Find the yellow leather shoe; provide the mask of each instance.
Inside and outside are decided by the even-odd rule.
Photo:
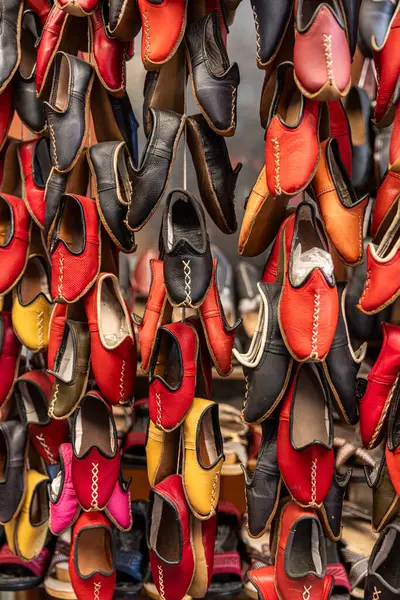
[[[27,473],[27,491],[22,508],[17,520],[14,539],[16,552],[20,558],[27,561],[31,561],[39,555],[44,546],[48,532],[49,512],[49,505],[47,489],[49,478],[33,469]]]
[[[179,451],[180,433],[180,428],[174,430],[170,432],[166,432],[156,428],[155,424],[150,420],[147,434],[146,447],[147,470],[150,487],[154,487],[166,477],[177,472]]]
[[[50,292],[50,285],[47,264],[45,258],[39,255],[33,255],[29,257],[25,272],[18,284],[13,290],[12,321],[15,332],[22,344],[26,346],[31,351],[35,352],[47,349],[48,345],[49,322],[53,306],[53,303]]]
[[[215,513],[219,498],[221,469],[225,458],[223,452],[223,441],[219,425],[218,406],[215,402],[195,397],[192,407],[187,416],[183,425],[184,448],[183,469],[183,479],[186,498],[195,516],[200,519],[208,519]]]

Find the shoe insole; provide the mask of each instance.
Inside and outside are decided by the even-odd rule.
[[[65,341],[65,346],[57,372],[59,376],[63,381],[68,382],[72,381],[74,373],[74,353],[73,334],[71,328],[67,322],[66,329],[64,335],[66,336]]]
[[[252,338],[254,334],[258,321],[258,309],[257,311],[253,311],[241,314],[243,321],[243,326],[247,336],[250,338]]]
[[[32,497],[30,508],[30,521],[33,526],[38,526],[44,523],[48,519],[49,513],[48,504],[47,485],[48,481],[43,479],[37,486]]]
[[[29,260],[24,274],[21,281],[20,290],[21,305],[26,305],[33,301],[41,292],[43,293],[49,302],[51,302],[51,297],[49,287],[49,283],[46,270],[44,265],[44,261],[41,257],[35,256]]]
[[[117,296],[113,281],[110,279],[106,279],[102,282],[100,302],[100,315],[99,324],[103,340],[108,348],[113,348],[121,343],[122,340],[128,335],[128,331],[125,313]]]
[[[42,396],[36,385],[30,383],[26,381],[20,381],[19,388],[24,406],[27,423],[42,423],[46,421],[48,417],[46,407]]]
[[[106,455],[110,455],[114,453],[114,440],[110,413],[106,406],[99,402],[97,398],[88,395],[81,407],[77,419],[75,447],[78,455],[82,455],[94,444],[100,448]]]
[[[154,493],[154,498],[151,523],[150,540],[150,546],[156,549],[158,553],[164,561],[176,563],[180,558],[180,554],[179,550],[181,535],[179,523],[176,512],[170,504],[166,502],[158,495]]]
[[[19,69],[23,77],[27,79],[31,77],[33,71],[36,63],[36,50],[35,45],[38,37],[39,37],[36,25],[35,16],[33,13],[27,13],[24,17],[21,32],[21,48],[22,46],[21,59]]]
[[[157,356],[157,363],[153,374],[160,376],[171,388],[176,388],[181,384],[182,374],[181,359],[177,343],[174,337],[165,331],[160,331],[160,335],[161,337],[159,350]]]
[[[339,196],[343,203],[347,207],[351,207],[357,199],[356,196],[350,193],[350,189],[348,183],[345,179],[344,174],[334,155],[333,156],[331,151],[331,156],[332,160],[330,162],[331,164],[336,186],[339,192]]]
[[[126,153],[125,146],[119,149],[117,157],[117,163],[116,167],[117,175],[117,191],[120,202],[127,204],[131,201],[132,195],[132,187],[130,181],[131,179],[127,162],[130,160]]]
[[[53,81],[53,88],[51,94],[51,103],[55,109],[61,112],[65,111],[68,106],[69,100],[69,89],[71,74],[71,70],[69,61],[65,55],[61,55],[58,67],[58,77],[55,77]]]
[[[36,145],[34,156],[34,180],[37,186],[45,188],[46,183],[48,178],[52,167],[49,149],[49,143],[48,138],[40,138]],[[75,194],[79,192],[75,190]]]
[[[329,437],[326,400],[324,392],[319,376],[314,369],[305,363],[300,372],[297,382],[294,401],[293,411],[291,419],[293,442],[296,448],[302,448],[317,441],[328,445],[329,441]]]
[[[80,532],[78,542],[78,569],[81,575],[86,577],[95,572],[100,571],[106,574],[111,574],[113,567],[111,548],[111,540],[109,531],[102,526],[97,528],[89,528]]]
[[[188,240],[194,248],[201,251],[203,244],[203,235],[198,216],[191,202],[188,202],[180,198],[175,201],[168,215],[168,220],[167,224],[168,228],[168,249],[171,250],[174,244],[181,240]]]
[[[225,72],[229,67],[229,60],[226,53],[225,47],[222,41],[220,30],[215,28],[213,19],[209,19],[206,27],[205,36],[205,42],[207,57],[213,74],[217,76],[223,76]]]
[[[365,128],[362,110],[357,90],[351,90],[347,98],[346,107],[346,112],[350,124],[352,141],[353,145],[360,146],[365,143]]]
[[[8,244],[11,238],[12,232],[12,219],[11,210],[9,205],[7,201],[0,197],[0,245],[4,246]]]
[[[214,425],[212,417],[212,407],[206,412],[201,421],[199,445],[200,458],[202,466],[207,467],[211,466],[217,459],[218,455]]]
[[[296,523],[294,536],[289,559],[288,570],[291,576],[303,576],[311,571],[322,574],[322,565],[319,544],[319,532],[317,524],[314,519],[307,518]]]
[[[5,481],[7,468],[7,445],[4,437],[2,432],[0,432],[0,481],[3,482]]]
[[[63,240],[70,250],[76,253],[82,252],[84,248],[84,242],[83,217],[79,203],[72,197],[69,196],[64,199],[64,200],[58,237]]]
[[[278,113],[286,124],[290,126],[296,126],[299,122],[301,107],[301,94],[294,81],[293,74],[293,69],[287,67],[285,74],[284,82],[281,96],[278,108]]]
[[[392,250],[399,247],[400,235],[400,218],[398,218],[397,221],[393,222],[383,239],[378,248],[377,253],[380,258],[388,257]]]
[[[372,566],[372,571],[380,574],[387,584],[391,586],[397,590],[400,589],[399,568],[400,536],[394,529],[390,529],[384,539],[375,559]]]

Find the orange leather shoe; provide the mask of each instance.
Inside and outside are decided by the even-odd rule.
[[[289,197],[284,195],[275,198],[268,190],[266,176],[266,167],[264,166],[259,175],[245,204],[245,211],[240,232],[238,248],[239,254],[243,256],[257,256],[266,250],[273,241],[284,218]]]
[[[313,193],[318,204],[324,227],[327,235],[337,253],[343,262],[350,266],[355,266],[361,263],[363,258],[363,225],[365,212],[369,199],[368,195],[358,201],[349,177],[341,160],[338,142],[335,138],[331,138],[321,143],[321,160],[312,182]]]
[[[385,232],[379,244],[373,241],[368,244],[366,255],[367,263],[367,273],[363,291],[359,301],[358,307],[363,313],[372,315],[380,311],[394,302],[400,294],[400,238],[399,234],[400,222],[400,197],[397,201],[396,211],[394,216],[388,215],[383,224],[382,228]]]
[[[282,233],[278,264],[284,264],[283,273],[278,273],[277,281],[283,283],[278,312],[280,329],[287,348],[296,361],[322,361],[326,356],[332,344],[338,321],[339,305],[332,260],[328,251],[328,243],[320,223],[317,219],[315,207],[307,202],[302,202],[297,207],[295,220],[289,219]],[[306,271],[303,263],[310,260],[310,266]],[[314,257],[317,252],[320,261],[315,265]]]
[[[277,71],[275,92],[272,102],[266,135],[265,154],[267,185],[271,195],[278,196],[283,194],[294,195],[304,190],[310,182],[317,168],[319,159],[319,142],[318,129],[320,113],[320,104],[316,101],[305,98],[297,88],[294,78],[294,70],[293,63],[285,62],[278,66]]]
[[[379,232],[382,224],[389,212],[393,207],[400,195],[400,170],[388,170],[384,176],[377,190],[375,202],[373,209],[371,224],[370,229],[370,233],[373,238],[378,237]]]
[[[146,69],[151,70],[159,69],[161,65],[169,61],[178,49],[184,35],[186,26],[186,12],[187,4],[186,0],[138,0],[139,11],[141,15],[143,32],[142,37],[142,60]]]

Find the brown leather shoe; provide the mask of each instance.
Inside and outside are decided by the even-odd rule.
[[[63,419],[69,417],[78,405],[85,392],[90,370],[90,336],[87,321],[78,321],[68,318],[65,323],[63,337],[55,358],[53,369],[48,371],[55,378],[49,406],[49,417],[56,419]]]
[[[316,200],[319,206],[320,212],[326,233],[329,239],[340,258],[349,266],[355,266],[361,263],[363,259],[363,225],[365,212],[368,202],[369,196],[367,195],[358,200],[346,171],[341,161],[338,144],[336,138],[331,138],[321,143],[321,156],[318,168],[312,182],[312,186]]]

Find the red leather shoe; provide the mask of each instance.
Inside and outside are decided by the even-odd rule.
[[[65,12],[78,17],[86,17],[93,13],[96,9],[98,5],[98,0],[56,0],[55,3],[56,6]]]
[[[50,11],[50,6],[47,0],[27,0],[26,3],[29,8],[30,8],[39,16],[42,27],[45,22]]]
[[[320,106],[318,102],[303,97],[297,87],[293,77],[293,63],[286,62],[279,65],[277,69],[276,85],[271,107],[269,122],[266,133],[265,155],[267,183],[270,193],[275,196],[283,194],[294,195],[304,190],[310,182],[317,168],[319,159],[319,142],[318,129],[320,110]]]
[[[104,19],[103,10],[101,6],[97,6],[99,7],[90,15],[89,20],[90,51],[92,52],[93,61],[93,65],[100,80],[104,87],[112,94],[121,95],[125,92],[126,80],[126,67],[125,63],[127,48],[127,44],[109,36]]]
[[[198,339],[194,330],[182,321],[158,328],[157,337],[151,363],[149,378],[149,410],[150,418],[157,427],[165,431],[171,431],[181,425],[192,405],[195,393],[196,379],[196,369],[198,353]]]
[[[0,96],[0,151],[5,144],[7,140],[8,133],[10,128],[14,113],[13,93],[12,88],[12,83],[6,87],[4,91]]]
[[[39,455],[43,459],[46,464],[53,465],[60,462],[59,446],[64,442],[68,442],[69,436],[69,425],[67,420],[54,420],[49,418],[48,413],[48,405],[52,391],[52,384],[50,378],[44,371],[35,370],[26,373],[17,379],[15,383],[15,393],[17,398],[20,417],[23,424],[27,426],[31,442]]]
[[[334,468],[333,431],[332,411],[329,393],[322,371],[315,365],[308,363],[303,363],[298,365],[290,387],[287,392],[282,405],[278,430],[277,445],[278,464],[285,484],[294,499],[303,506],[319,506],[328,494],[332,480]]]
[[[195,398],[211,399],[212,395],[212,361],[209,353],[206,339],[200,317],[197,315],[193,315],[185,318],[185,323],[196,332],[198,339],[199,349],[197,363]]]
[[[398,13],[392,23],[387,40],[381,51],[374,51],[374,61],[377,75],[378,83],[374,116],[375,123],[380,127],[387,127],[393,122],[395,109],[399,94],[398,83],[400,72],[400,13]]]
[[[116,579],[115,562],[115,550],[111,525],[103,513],[96,512],[94,513],[82,513],[73,527],[72,540],[69,556],[69,573],[73,589],[77,598],[84,600],[113,600]]]
[[[14,287],[23,274],[27,263],[30,238],[31,234],[31,220],[28,212],[22,199],[11,195],[2,193],[0,196],[0,261],[3,266],[0,275],[0,295],[4,295]]]
[[[54,363],[58,349],[60,347],[64,331],[65,324],[67,316],[67,305],[65,304],[55,303],[50,320],[49,327],[49,340],[47,356],[47,369],[52,371],[54,368]],[[52,382],[54,381],[54,377],[50,374],[49,376]]]
[[[321,225],[317,219],[314,206],[303,201],[296,209],[295,219],[289,219],[281,235],[280,259],[284,266],[282,290],[278,310],[280,329],[287,348],[296,361],[321,361],[326,357],[331,346],[337,326],[339,306],[332,261],[328,251],[328,243]],[[309,272],[300,276],[296,275],[301,259],[298,254],[312,248],[318,248],[324,259],[325,268],[316,267],[310,268]]]
[[[236,330],[240,323],[240,319],[232,326],[228,326],[220,301],[216,280],[217,260],[213,258],[213,267],[211,284],[203,302],[200,307],[200,315],[209,351],[216,369],[221,376],[228,376],[232,370],[232,352]]]
[[[327,4],[317,0],[307,5],[306,0],[294,0],[295,32],[294,57],[295,78],[300,90],[305,96],[321,101],[330,101],[346,95],[351,87],[351,57],[346,32],[346,19],[340,3]]]
[[[367,378],[365,391],[359,401],[360,429],[363,445],[369,449],[376,447],[382,438],[384,428],[400,371],[400,326],[382,322],[383,342],[379,355]]]
[[[172,308],[168,300],[164,282],[163,261],[153,259],[150,262],[152,277],[150,290],[143,318],[133,315],[134,320],[138,328],[139,336],[142,370],[147,373],[150,367],[150,361],[155,343],[157,330],[162,325],[169,322],[172,315]]]
[[[45,202],[44,198],[46,182],[50,173],[51,167],[50,155],[46,138],[40,138],[21,143],[17,148],[17,152],[21,174],[22,184],[22,196],[26,206],[31,216],[37,225],[42,229],[44,228],[45,210]]]
[[[61,42],[63,32],[67,23],[68,18],[68,14],[63,11],[57,6],[53,5],[44,24],[42,32],[37,49],[36,70],[36,90],[39,97],[43,93],[53,62],[56,53]]]
[[[194,598],[204,598],[210,585],[213,573],[215,541],[217,529],[217,518],[215,514],[214,516],[206,520],[200,520],[194,517],[191,520],[191,538],[193,542],[195,565],[195,573],[187,594]]]
[[[53,299],[57,302],[63,302],[70,303],[75,302],[84,296],[95,282],[100,270],[100,222],[95,202],[89,198],[71,194],[64,194],[61,199],[60,205],[55,221],[50,247],[52,271],[51,291]]]
[[[115,488],[120,470],[120,455],[116,428],[110,407],[102,398],[97,391],[86,393],[75,413],[72,428],[72,446],[73,450],[72,467],[72,480],[79,503],[85,511],[100,510],[105,508]]]
[[[118,278],[114,274],[101,272],[95,284],[83,299],[89,326],[91,343],[91,365],[98,388],[105,399],[112,404],[125,404],[132,398],[136,377],[137,355],[133,324],[127,307],[120,290]],[[110,377],[111,372],[114,376]]]
[[[275,568],[272,564],[264,567],[254,568],[248,571],[247,577],[252,584],[253,584],[257,591],[259,600],[280,600],[275,588]]]
[[[187,0],[137,0],[142,21],[142,60],[146,69],[153,70],[159,69],[161,65],[169,61],[177,50],[183,38],[186,26],[186,14]]]
[[[280,227],[269,256],[265,265],[263,274],[262,278],[262,282],[273,283],[276,281],[278,266],[278,261],[281,236],[284,229],[289,220],[295,220],[295,215],[296,214],[292,213],[285,218]]]
[[[396,202],[400,195],[400,171],[388,170],[384,176],[377,190],[375,202],[373,209],[371,224],[370,229],[370,233],[373,238],[377,237],[381,226]]]
[[[18,339],[14,331],[12,324],[11,312],[1,310],[0,315],[0,406],[6,403],[12,394],[14,381],[18,375],[21,348],[21,344]]]
[[[389,171],[394,168],[394,169],[398,170],[400,166],[400,110],[399,105],[397,105],[395,115],[393,126],[390,139],[389,158]]]
[[[181,600],[189,590],[195,571],[195,566],[190,527],[191,514],[186,501],[181,475],[171,475],[165,479],[151,490],[149,500],[149,511],[148,546],[150,550],[150,563],[153,579],[160,597],[170,600]]]
[[[364,288],[357,307],[365,314],[375,314],[394,302],[400,294],[400,239],[398,233],[398,229],[400,225],[400,199],[398,197],[396,209],[394,216],[388,215],[383,224],[381,233],[385,232],[379,244],[372,242],[368,244],[366,253],[367,267],[366,282],[365,280]]]
[[[326,600],[330,598],[334,584],[333,576],[326,574],[327,559],[326,554],[326,544],[321,524],[316,513],[312,510],[299,507],[294,502],[290,502],[283,507],[280,516],[277,537],[275,560],[275,580],[277,592],[280,598],[292,599],[296,598]]]
[[[341,160],[346,170],[349,177],[351,178],[352,174],[352,143],[350,123],[341,99],[328,102],[330,137],[335,137],[338,143]]]

